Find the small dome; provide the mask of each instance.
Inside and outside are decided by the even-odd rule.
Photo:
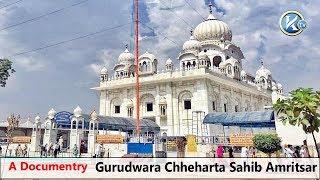
[[[272,90],[275,91],[277,90],[277,86],[273,85],[272,86]]]
[[[207,19],[207,20],[201,23],[196,27],[194,32],[194,36],[198,41],[213,40],[222,40],[220,39],[231,41],[232,39],[232,33],[230,29],[226,23],[217,19],[211,14],[210,13]]]
[[[100,74],[104,75],[108,73],[108,70],[104,67],[103,67],[100,72]]]
[[[152,54],[147,51],[138,58],[141,59],[145,58],[151,60],[152,62],[157,59],[156,58],[153,54]]]
[[[270,75],[271,77],[271,72],[263,66],[263,62],[261,66],[256,72],[256,80],[261,79],[259,78],[263,77],[267,79]]]
[[[80,117],[82,113],[82,109],[78,106],[74,109],[74,116],[79,117]]]
[[[166,65],[169,65],[173,63],[171,59],[170,58],[166,60]]]
[[[281,89],[282,89],[282,84],[278,83],[277,84],[278,88]]]
[[[200,59],[204,59],[205,60],[209,59],[209,58],[205,52],[203,51],[201,51],[198,55],[199,60]]]
[[[56,113],[56,112],[52,107],[48,113],[48,117],[51,119],[53,119]]]
[[[184,51],[193,50],[199,50],[201,47],[201,45],[199,41],[195,40],[194,36],[192,34],[190,38],[190,39],[183,44],[183,49]]]
[[[238,62],[239,61],[233,58],[230,58],[224,61],[226,65],[228,64],[232,64],[230,65],[235,66]]]
[[[240,74],[241,74],[241,77],[245,77],[246,75],[246,73],[243,69]]]
[[[134,62],[134,56],[133,54],[129,52],[128,48],[126,47],[125,51],[119,55],[118,60],[119,63]]]

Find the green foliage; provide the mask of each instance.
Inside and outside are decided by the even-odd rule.
[[[278,134],[272,134],[267,133],[263,134],[256,134],[253,138],[253,143],[255,148],[261,151],[270,155],[270,154],[275,152],[281,149],[281,139],[276,135]]]
[[[278,119],[285,124],[289,123],[291,125],[301,125],[303,129],[306,133],[313,133],[314,131],[319,132],[320,124],[320,115],[318,110],[320,105],[320,92],[315,92],[310,88],[299,88],[291,92],[290,91],[291,98],[289,99],[277,100],[276,104],[274,105],[274,109],[277,111]]]
[[[314,133],[315,132],[319,132],[320,124],[320,116],[319,112],[320,108],[320,91],[314,92],[312,88],[299,88],[290,92],[291,97],[287,99],[280,100],[279,98],[273,108],[277,111],[278,119],[286,125],[288,123],[291,125],[296,125],[301,126],[305,133],[311,133],[313,137],[314,142],[316,149],[320,150],[319,149]],[[317,157],[320,157],[319,152]]]
[[[10,72],[13,73],[16,71],[12,68],[12,62],[10,60],[6,59],[0,59],[0,87],[5,87],[7,79],[9,78],[10,74]]]

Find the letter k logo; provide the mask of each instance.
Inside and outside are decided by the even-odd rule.
[[[289,27],[291,27],[293,31],[297,31],[298,29],[295,24],[294,22],[297,21],[298,17],[299,16],[295,16],[292,20],[290,20],[290,16],[287,15],[286,18],[286,29],[288,30]]]

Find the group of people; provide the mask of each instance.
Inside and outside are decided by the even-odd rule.
[[[26,144],[25,143],[23,147],[22,148],[21,144],[18,144],[16,148],[15,149],[15,157],[27,157],[28,155],[28,148]]]
[[[293,147],[292,145],[285,145],[283,149],[283,153],[285,157],[292,157],[296,158],[305,157],[310,157],[309,153],[308,148],[306,145],[298,146]]]
[[[40,157],[54,157],[56,158],[61,151],[61,148],[59,143],[48,143],[50,144],[40,145],[39,144],[40,148]]]
[[[299,146],[285,145],[282,150],[283,152],[283,156],[286,157],[298,158],[303,157],[310,157],[308,147],[305,145]],[[228,153],[228,155],[227,157],[233,158],[234,156],[234,151],[235,149],[238,153],[239,151],[240,150],[234,147],[225,147],[221,145],[219,145],[216,149],[214,148],[212,149],[214,157],[218,157],[219,158],[224,157],[224,153]],[[249,158],[253,158],[257,157],[257,150],[255,147],[251,146],[249,147],[241,147],[240,156],[241,157],[246,158],[251,157]],[[280,157],[281,152],[279,151],[277,155],[277,157]]]
[[[221,158],[224,157],[224,153],[227,151],[228,152],[228,156],[229,158],[233,158],[234,156],[234,150],[235,148],[231,146],[229,147],[225,147],[221,145],[220,145],[215,149],[213,149],[213,153],[215,157]],[[256,157],[257,150],[255,149],[257,148],[250,146],[252,147],[242,147],[241,150],[241,157]]]
[[[257,151],[255,147],[251,146],[249,147],[242,147],[241,150],[241,157],[252,157],[252,158],[256,157],[256,155]]]

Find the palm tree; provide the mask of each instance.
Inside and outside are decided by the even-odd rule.
[[[302,127],[305,133],[311,133],[317,150],[318,158],[319,156],[319,149],[314,133],[319,132],[320,124],[320,116],[319,112],[320,104],[320,92],[314,92],[312,88],[299,88],[290,92],[291,97],[287,99],[281,99],[283,100],[278,99],[274,105],[274,109],[275,109],[279,119],[281,121],[285,124],[289,123],[291,125],[297,125]]]

